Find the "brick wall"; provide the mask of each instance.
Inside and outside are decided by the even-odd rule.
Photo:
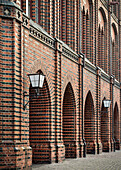
[[[105,56],[104,43],[101,53],[103,56],[103,63],[101,60],[103,70],[97,66],[98,50],[98,28],[97,24],[98,16],[98,0],[93,5],[93,16],[86,15],[83,7],[82,27],[83,53],[87,55],[87,58],[81,54],[79,55],[73,51],[78,51],[78,17],[79,13],[78,8],[78,1],[74,2],[69,1],[66,5],[68,9],[73,9],[73,16],[69,10],[66,24],[63,17],[62,30],[59,27],[60,20],[58,12],[62,8],[55,1],[55,7],[56,11],[53,10],[48,18],[49,12],[52,8],[53,3],[48,7],[43,5],[43,12],[46,8],[45,18],[42,20],[43,28],[34,22],[36,20],[35,13],[35,1],[32,1],[32,16],[33,21],[29,19],[13,1],[6,1],[6,5],[0,0],[0,53],[0,101],[0,130],[0,145],[1,161],[0,168],[12,168],[31,169],[32,161],[36,163],[45,163],[61,162],[67,157],[83,157],[84,145],[83,141],[85,136],[87,144],[87,153],[100,153],[103,145],[103,151],[112,151],[114,147],[113,135],[116,139],[116,149],[120,149],[120,143],[121,139],[120,130],[120,83],[114,77],[109,75],[104,72],[105,68]],[[43,89],[40,89],[40,95],[38,98],[31,100],[25,109],[23,109],[23,92],[26,91],[28,95],[35,93],[29,82],[28,74],[35,73],[41,71],[46,77]],[[102,104],[104,97],[111,100],[111,104],[107,115],[101,115],[101,110],[106,111]],[[94,32],[89,32],[90,23],[93,19],[93,24]],[[26,103],[31,97],[26,96],[25,99]],[[60,37],[64,42],[52,37]],[[110,50],[110,43],[108,42],[107,50]],[[25,0],[22,7],[25,12]],[[108,67],[112,68],[111,63],[107,63]],[[66,10],[63,4],[63,15]],[[49,23],[50,18],[55,20],[55,26],[52,19]],[[64,31],[68,25],[68,30]],[[48,20],[47,24],[43,21]],[[19,1],[15,2],[20,5]],[[108,29],[111,27],[108,24]],[[107,39],[110,39],[107,34]],[[117,140],[119,137],[119,143]]]

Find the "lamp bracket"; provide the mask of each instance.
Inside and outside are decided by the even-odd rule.
[[[104,114],[106,113],[107,115],[108,111],[109,110],[105,111],[101,111],[100,113],[101,113],[100,117]]]
[[[35,99],[35,96],[36,96],[37,99],[40,94],[39,93],[39,89],[37,89],[39,88],[35,89],[36,95],[32,95],[28,95],[26,91],[23,92],[23,110],[25,110],[27,105],[28,105],[28,103],[34,99]],[[25,98],[27,97],[31,98],[26,102]]]

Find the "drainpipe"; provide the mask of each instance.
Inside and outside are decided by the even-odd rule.
[[[114,112],[113,108],[114,102],[113,98],[114,88],[113,90],[114,84],[114,77],[113,77],[112,90],[112,134],[113,148],[114,153],[115,151],[115,144],[114,131]]]
[[[84,116],[83,105],[84,105],[83,100],[84,99],[83,96],[83,88],[84,82],[83,77],[84,79],[84,74],[85,60],[85,56],[86,55],[82,54],[83,55],[83,59],[82,72],[82,140],[84,145],[83,152],[83,157],[86,157],[86,143],[84,137],[84,123],[83,125],[84,120]]]

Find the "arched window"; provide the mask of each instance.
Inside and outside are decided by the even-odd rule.
[[[85,55],[88,60],[93,63],[93,38],[92,40],[93,36],[93,5],[91,0],[87,1],[85,4],[83,1],[82,6],[83,7],[82,14],[82,51]]]
[[[79,33],[78,26],[78,1],[76,0],[77,1],[67,0],[61,0],[60,9],[60,14],[61,12],[60,17],[61,18],[60,21],[61,21],[60,24],[61,25],[60,28],[60,39],[65,43],[71,48],[75,51],[78,52],[78,31]]]
[[[111,32],[112,38],[111,42],[113,43],[111,43],[112,47],[111,45],[112,55],[112,73],[118,81],[119,79],[119,65],[118,50],[118,42],[117,29],[114,23],[113,22]]]
[[[54,3],[49,1],[49,0],[46,1],[42,0],[22,0],[21,3],[21,7],[25,13],[29,13],[27,15],[34,21],[42,26],[44,30],[45,29],[48,33],[52,32],[50,26],[50,18],[53,17],[49,14],[51,13],[52,15],[53,11],[54,10],[50,10],[50,8],[53,4]],[[49,3],[53,3],[51,4]]]
[[[118,4],[114,4],[116,5],[112,5],[112,11],[117,18],[118,16]],[[116,0],[112,0],[112,2],[118,2]]]
[[[99,27],[98,30],[98,59],[97,57],[98,62],[97,62],[99,67],[103,69],[106,73],[108,72],[108,68],[107,64],[108,66],[107,62],[108,64],[107,49],[107,21],[105,13],[103,9],[101,8],[99,9],[98,18]]]

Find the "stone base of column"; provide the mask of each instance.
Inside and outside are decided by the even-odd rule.
[[[107,142],[106,142],[102,142],[102,151],[105,152],[111,152],[111,146],[112,148],[111,143]]]
[[[84,157],[84,143],[82,141],[79,145],[79,157],[82,158]],[[85,149],[86,149],[86,148],[85,147]],[[86,157],[86,156],[85,155],[85,157]]]
[[[50,142],[52,141],[48,141],[44,143],[42,143],[32,144],[32,162],[36,164],[45,164],[50,163],[61,162],[63,161],[65,157],[64,158],[65,154],[65,150],[64,145],[63,146],[60,142],[60,144],[56,146],[52,143]]]
[[[32,150],[30,146],[25,146],[20,143],[16,143],[16,144],[12,141],[2,141],[4,142],[0,143],[0,154],[1,158],[0,165],[0,169],[25,169],[29,170],[32,169]]]
[[[56,155],[55,153],[56,160],[55,161],[56,163],[63,162],[65,159],[65,145],[63,145],[63,142],[61,142],[57,144],[55,148],[56,150]]]
[[[120,150],[121,146],[120,147],[120,142],[118,141],[114,141],[116,142],[112,141],[111,144],[111,151],[114,152],[116,151],[114,150]]]
[[[116,142],[115,144],[115,148],[116,150],[120,150],[121,146],[120,147],[120,142]]]
[[[76,141],[73,141],[69,142],[71,141],[66,141],[65,144],[65,158],[79,158],[79,146]]]
[[[86,146],[87,154],[97,154],[97,144],[93,142],[88,142],[87,144],[86,142]]]
[[[102,143],[97,143],[97,154],[101,154],[102,152]]]

